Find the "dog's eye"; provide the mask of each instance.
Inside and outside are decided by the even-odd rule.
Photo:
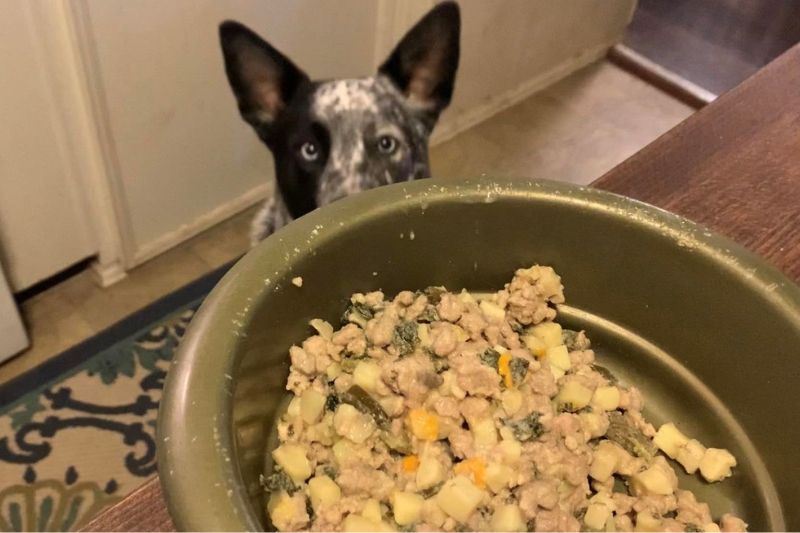
[[[378,140],[378,148],[380,152],[384,154],[389,155],[395,152],[398,146],[398,141],[393,137],[389,135],[382,135]]]
[[[319,151],[317,146],[312,142],[306,142],[301,146],[300,153],[303,159],[307,161],[312,162],[317,160],[319,156]]]

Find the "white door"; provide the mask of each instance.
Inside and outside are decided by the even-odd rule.
[[[0,362],[4,361],[24,349],[28,346],[28,339],[14,301],[2,270],[0,268]]]
[[[47,9],[46,4],[22,1],[0,1],[0,153],[0,258],[9,284],[16,293],[98,252],[88,224],[87,210],[73,164],[72,140],[65,127],[72,117],[66,115],[61,100],[66,92],[56,66],[64,66],[58,51],[48,47],[53,31],[38,22],[36,9]]]

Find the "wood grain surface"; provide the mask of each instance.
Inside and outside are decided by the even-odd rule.
[[[592,186],[634,198],[677,213],[729,237],[764,257],[795,280],[800,282],[800,45],[793,48],[740,85],[682,123],[596,181]],[[154,477],[120,503],[101,514],[84,527],[81,531],[174,531],[163,497],[158,479]]]

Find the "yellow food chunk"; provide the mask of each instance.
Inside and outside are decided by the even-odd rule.
[[[588,405],[592,397],[592,391],[576,381],[569,381],[562,386],[556,397],[556,401],[563,406],[569,406],[572,411],[578,410]]]
[[[513,379],[511,373],[510,366],[511,356],[507,353],[503,353],[498,360],[498,372],[504,381],[504,385],[508,388],[513,387]]]
[[[546,347],[555,347],[563,344],[562,329],[560,325],[554,322],[543,322],[530,328],[530,333],[544,343]]]
[[[468,518],[482,502],[486,493],[476,487],[467,477],[461,476],[457,476],[444,483],[442,488],[435,497],[436,502],[443,511],[459,522],[465,522]]]
[[[432,457],[425,457],[420,462],[420,464],[416,474],[416,483],[418,488],[423,489],[429,488],[442,482],[446,476],[445,468],[439,461]]]
[[[514,474],[514,470],[510,467],[505,465],[492,463],[485,468],[485,477],[486,485],[496,494],[500,492],[504,488],[508,487],[511,479]]]
[[[546,359],[551,366],[559,369],[565,372],[571,369],[571,362],[568,350],[566,346],[562,344],[562,345],[547,348],[546,355]]]
[[[526,335],[521,338],[526,347],[535,357],[540,358],[545,356],[547,352],[547,345],[539,338],[533,335]]]
[[[410,411],[407,417],[407,423],[410,428],[412,434],[418,439],[428,441],[432,441],[437,440],[439,431],[439,421],[437,416],[428,413],[422,408],[415,408]]]
[[[416,472],[420,464],[418,457],[413,455],[403,458],[402,463],[402,468],[404,472],[408,473],[412,473]]]
[[[308,484],[310,497],[313,509],[316,509],[329,506],[337,502],[341,497],[341,489],[332,479],[324,475],[322,476],[316,476],[309,480]]]
[[[369,392],[374,392],[380,379],[381,373],[381,369],[379,365],[370,361],[365,361],[357,364],[353,373],[353,383],[359,386]]]
[[[272,452],[273,459],[289,476],[295,484],[303,483],[312,473],[311,465],[306,454],[306,449],[304,446],[290,443],[284,443]]]
[[[480,457],[472,457],[458,463],[454,466],[454,472],[458,475],[462,475],[469,478],[476,487],[483,490],[486,486],[486,472],[485,474],[486,467],[485,462]]]
[[[473,436],[476,446],[494,446],[498,441],[498,434],[493,419],[488,417],[473,421],[474,423],[469,426]]]
[[[701,443],[695,439],[691,439],[679,450],[676,459],[684,468],[687,473],[694,474],[698,469],[701,461],[706,452],[706,448]]]
[[[350,514],[343,519],[342,530],[346,532],[373,532],[381,530],[381,525],[380,523],[355,514]]]
[[[592,403],[606,411],[612,411],[618,409],[620,398],[620,393],[618,388],[614,386],[606,386],[604,387],[599,387],[593,392]]]
[[[376,522],[381,522],[382,516],[380,502],[374,498],[367,500],[361,514],[363,517]]]
[[[689,442],[689,438],[684,435],[673,423],[667,423],[660,427],[653,440],[654,444],[663,452],[672,459],[676,458],[681,448]]]
[[[424,499],[421,495],[409,492],[397,491],[392,496],[392,509],[395,521],[398,525],[403,526],[409,525],[419,520],[421,513]]]
[[[511,416],[517,412],[522,407],[524,400],[522,393],[517,388],[508,388],[501,393],[501,401],[503,408],[507,415]]]
[[[725,449],[709,448],[705,453],[699,464],[699,469],[701,474],[707,481],[712,482],[720,481],[732,475],[731,469],[737,464],[735,457]]]
[[[597,530],[601,530],[605,528],[606,523],[611,516],[611,509],[602,503],[591,503],[588,507],[584,516],[584,522],[590,529]]]
[[[526,524],[519,506],[515,504],[506,504],[499,507],[492,516],[491,523],[491,527],[493,531],[502,532],[522,532],[527,531]]]
[[[616,444],[608,440],[604,440],[600,442],[595,451],[593,460],[588,474],[594,479],[602,483],[607,481],[615,472],[619,464],[621,456],[622,448]]]
[[[305,423],[311,425],[319,421],[322,415],[327,398],[322,394],[312,389],[307,389],[300,398],[300,409],[301,415]]]

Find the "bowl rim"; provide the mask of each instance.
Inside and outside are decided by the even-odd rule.
[[[686,247],[715,261],[752,290],[765,292],[764,296],[787,317],[800,318],[800,288],[782,272],[754,253],[731,240],[683,217],[643,202],[609,192],[568,183],[545,180],[501,180],[479,179],[464,181],[423,180],[384,186],[351,196],[319,209],[289,224],[252,249],[228,271],[204,300],[186,331],[168,372],[160,404],[156,434],[158,469],[168,510],[178,531],[209,530],[263,531],[263,526],[249,509],[249,497],[232,451],[235,445],[231,429],[232,422],[234,359],[220,354],[232,354],[242,339],[242,330],[255,313],[249,303],[266,292],[280,290],[279,279],[287,279],[293,261],[312,253],[315,247],[377,216],[401,209],[426,209],[430,203],[490,203],[502,198],[520,198],[561,203],[625,218],[629,223],[656,230],[673,240],[677,246]],[[221,307],[228,310],[238,309],[236,320],[226,317],[231,334],[227,336],[207,334],[223,319],[214,312]],[[205,487],[206,499],[197,498],[197,462],[203,465],[204,479],[212,481]],[[768,479],[773,494],[766,494],[767,501],[776,506],[780,530],[785,529],[779,497]],[[259,287],[256,294],[243,287]],[[205,394],[192,394],[193,389],[201,389]],[[203,413],[218,413],[210,418]],[[264,278],[264,272],[275,275]]]

